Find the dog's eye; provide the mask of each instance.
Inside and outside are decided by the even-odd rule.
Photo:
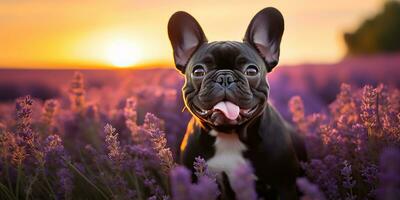
[[[254,76],[258,74],[258,68],[254,65],[249,65],[246,69],[245,74],[248,76]]]
[[[205,75],[206,72],[203,66],[199,65],[196,65],[193,69],[193,76],[197,77],[201,77]]]

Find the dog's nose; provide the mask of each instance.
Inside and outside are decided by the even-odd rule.
[[[233,75],[231,74],[233,73],[227,72],[221,72],[217,77],[216,82],[222,86],[224,87],[228,87],[233,83],[235,82],[235,79]]]

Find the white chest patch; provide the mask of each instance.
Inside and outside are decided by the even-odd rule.
[[[216,136],[216,140],[214,144],[215,148],[215,153],[213,157],[207,160],[207,164],[210,170],[218,174],[225,172],[230,180],[232,180],[232,174],[237,167],[246,162],[245,158],[242,156],[242,152],[246,150],[246,146],[240,141],[237,134],[229,134],[218,132],[213,130],[208,134]]]

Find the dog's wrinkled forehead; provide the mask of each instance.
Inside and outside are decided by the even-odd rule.
[[[201,63],[213,68],[220,69],[233,69],[244,64],[250,63],[258,65],[261,69],[265,69],[265,65],[264,62],[257,52],[247,44],[241,42],[231,41],[216,41],[218,42],[213,42],[202,45],[189,61],[188,65],[195,65]]]

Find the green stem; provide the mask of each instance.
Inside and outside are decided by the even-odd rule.
[[[51,196],[54,198],[52,199],[56,199],[56,195],[53,189],[46,176],[44,172],[43,174],[42,172],[44,180],[51,193]]]
[[[95,189],[99,192],[104,199],[109,199],[105,193],[104,195],[104,192],[93,183],[83,174],[72,164],[69,162],[66,163],[79,175],[87,182]]]
[[[352,200],[353,198],[353,192],[351,187],[350,189],[350,194]]]
[[[102,182],[105,183],[105,185],[104,183],[106,189],[108,190],[112,197],[113,195],[114,197],[114,194],[112,190],[109,186],[109,184],[107,184],[107,182],[103,176],[101,176],[99,177]],[[102,169],[100,165],[96,162],[96,164],[95,164],[98,171],[101,172],[106,170]]]
[[[7,178],[8,186],[9,189],[12,190],[12,186],[9,174],[9,166],[7,161],[5,164],[6,170],[5,168]]]
[[[10,189],[8,188],[4,185],[1,183],[0,184],[0,188],[2,192],[3,190],[3,192],[7,197],[9,199],[16,199],[14,195],[13,196],[12,191],[8,190]]]
[[[85,167],[87,170],[89,174],[90,175],[94,176],[95,175],[93,171],[90,168],[86,161],[86,160],[82,154],[81,150],[80,152],[80,155],[82,162],[85,166]],[[110,185],[106,183],[108,182],[102,177],[104,176],[101,176],[97,178],[104,183],[105,183],[104,185],[107,190],[111,195],[112,196],[114,196],[113,192],[109,186]],[[95,164],[96,168],[99,172],[103,171],[103,170],[98,163],[98,162],[95,161]]]
[[[17,176],[16,189],[15,194],[16,192],[16,199],[19,199],[19,192],[20,182],[22,170],[21,164],[18,165]]]
[[[39,174],[39,172],[36,172],[34,177],[30,184],[29,185],[27,190],[26,197],[25,199],[28,200],[30,195],[33,183],[36,181]]]
[[[142,191],[141,189],[136,175],[133,175],[129,173],[128,175],[132,180],[133,178],[133,182],[135,186],[135,187],[138,197],[138,199],[143,200],[144,200],[143,195],[141,192]]]

